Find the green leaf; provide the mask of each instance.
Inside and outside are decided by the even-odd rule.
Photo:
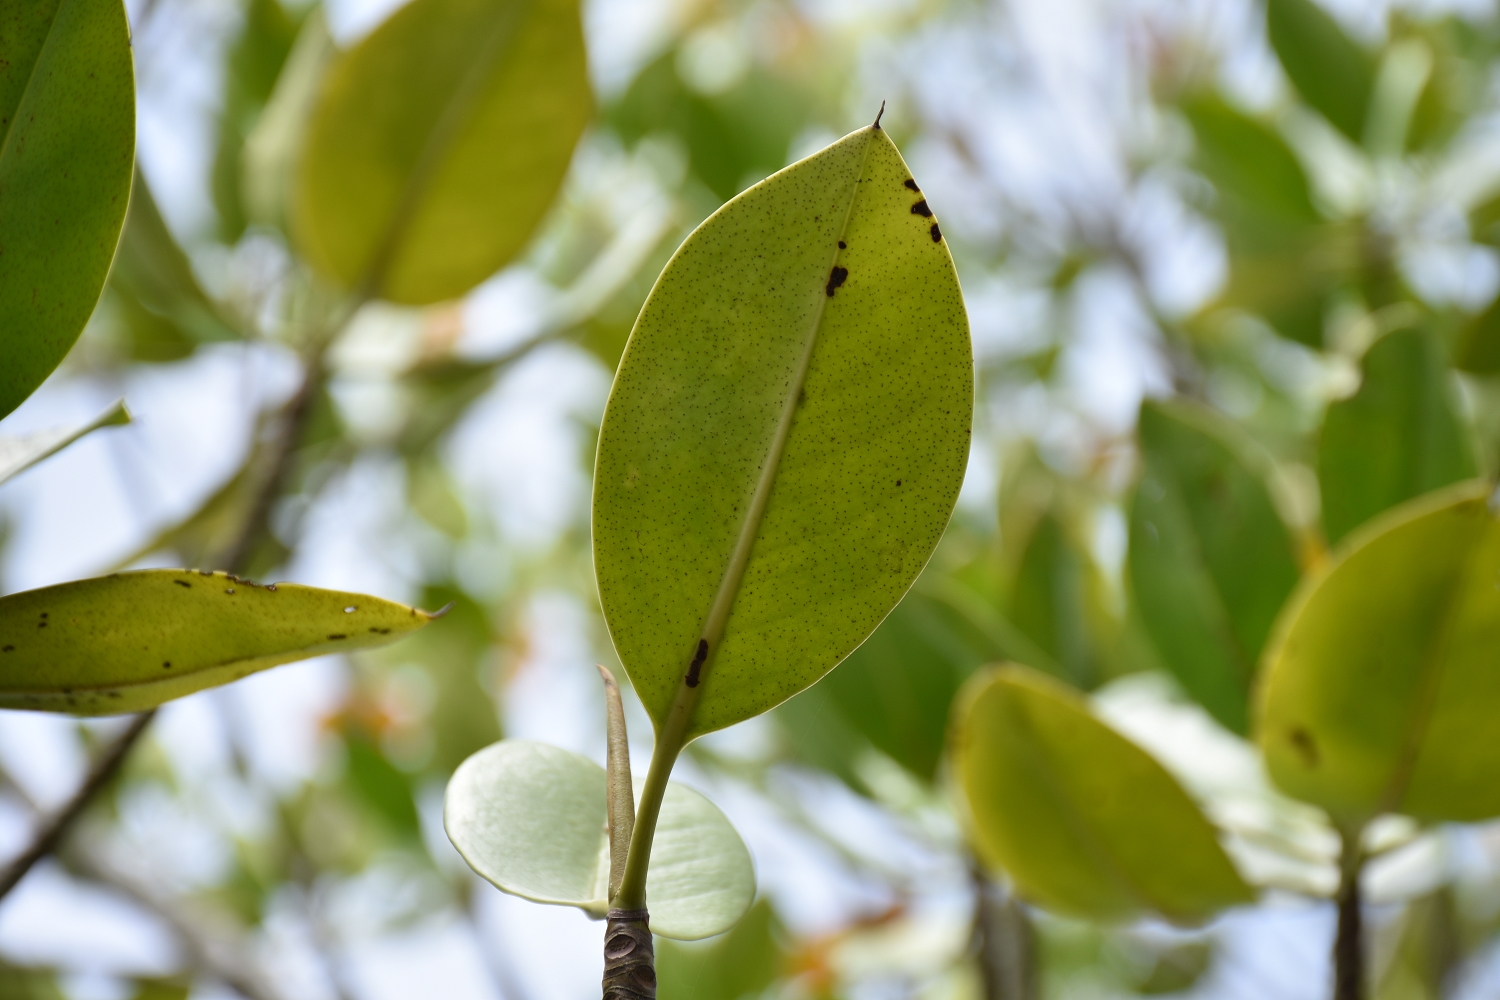
[[[1277,614],[1299,577],[1295,540],[1277,512],[1267,484],[1269,465],[1227,420],[1201,408],[1182,403],[1146,401],[1140,412],[1139,433],[1144,469],[1131,506],[1127,574],[1141,618],[1164,663],[1188,693],[1226,727],[1241,734],[1247,731],[1247,698],[1258,658]]]
[[[425,304],[459,296],[509,262],[523,248],[558,191],[592,107],[577,0],[413,0],[337,61],[326,74],[302,153],[293,205],[294,231],[305,257],[341,284],[405,304]]]
[[[1304,100],[1355,143],[1362,142],[1376,73],[1374,60],[1344,32],[1337,22],[1313,0],[1267,0],[1267,28],[1269,40],[1287,75]]]
[[[505,892],[538,902],[579,907],[599,919],[605,915],[609,863],[605,770],[583,756],[544,744],[506,739],[473,755],[454,773],[445,795],[445,827],[456,848],[475,871]],[[718,934],[732,927],[749,908],[755,893],[755,875],[748,851],[723,813],[699,793],[676,783],[667,785],[647,878],[653,933],[689,941]]]
[[[296,165],[326,69],[337,53],[321,7],[316,7],[308,13],[266,103],[241,149],[239,190],[247,222],[288,229],[289,206]]]
[[[862,129],[746,191],[711,216],[684,243],[654,286],[621,362],[601,428],[593,506],[595,564],[603,609],[618,653],[659,732],[679,690],[702,678],[702,690],[684,734],[686,740],[759,714],[815,682],[858,646],[914,582],[943,532],[961,485],[969,448],[973,376],[967,320],[951,256],[897,149],[881,129]]]
[[[131,415],[121,399],[99,416],[80,426],[69,428],[58,428],[35,432],[26,435],[0,437],[0,483],[65,448],[80,438],[102,427],[124,425],[131,422]]]
[[[8,0],[0,11],[0,242],[5,262],[0,271],[0,335],[0,418],[11,412],[57,367],[74,343],[97,302],[115,251],[128,201],[134,152],[135,98],[129,33],[121,0]]]
[[[1485,310],[1472,318],[1462,328],[1455,351],[1454,366],[1461,370],[1476,374],[1493,374],[1500,371],[1500,297],[1497,297]]]
[[[1426,820],[1477,820],[1500,815],[1500,743],[1493,739],[1494,721],[1500,709],[1500,673],[1495,667],[1500,640],[1500,532],[1489,504],[1490,484],[1464,483],[1407,503],[1353,533],[1326,567],[1306,580],[1285,612],[1267,654],[1258,736],[1272,779],[1288,794],[1323,807],[1344,825],[1357,825],[1380,813],[1400,812]]]
[[[1475,445],[1455,412],[1457,402],[1441,346],[1429,332],[1409,329],[1388,333],[1371,346],[1362,361],[1363,381],[1356,395],[1328,406],[1317,455],[1324,527],[1330,543],[1336,543],[1357,526],[1390,507],[1436,489],[1477,475]]]
[[[286,584],[261,585],[220,572],[185,570],[143,570],[62,584],[0,598],[0,707],[99,715],[138,711],[275,666],[319,655],[354,651],[387,644],[433,620],[429,613],[369,596]]]
[[[1181,923],[1201,922],[1223,908],[1253,901],[1252,893],[1218,843],[1214,829],[1175,779],[1146,752],[1097,719],[1074,690],[1024,667],[1005,666],[974,677],[956,707],[952,757],[974,847],[986,863],[1006,871],[1024,896],[1057,913],[1097,920],[1119,920],[1150,913]]]
[[[1024,549],[1010,599],[1010,618],[1014,625],[1046,653],[1050,663],[1030,663],[1086,690],[1099,684],[1100,666],[1092,643],[1087,590],[1092,567],[1087,556],[1068,538],[1065,527],[1050,511],[1039,518]]]
[[[1232,108],[1216,95],[1201,93],[1182,103],[1182,110],[1195,132],[1198,166],[1217,188],[1227,210],[1237,221],[1297,227],[1317,224],[1321,219],[1313,204],[1305,171],[1287,143],[1268,123]]]
[[[777,980],[786,958],[780,943],[782,929],[769,902],[763,898],[756,902],[734,928],[721,938],[699,945],[680,945],[670,941],[657,941],[655,951],[658,984],[657,1000],[736,1000],[748,996],[759,996]]]

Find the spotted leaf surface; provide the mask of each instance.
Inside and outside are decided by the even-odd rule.
[[[99,298],[118,241],[129,198],[135,141],[135,96],[129,32],[121,0],[0,0],[0,318],[0,418],[15,409],[60,363],[77,338]]]
[[[99,715],[138,711],[281,664],[324,654],[351,651],[384,645],[430,622],[433,615],[374,597],[287,584],[263,586],[222,573],[190,570],[145,570],[67,583],[0,598],[0,707]]]
[[[305,255],[324,272],[349,287],[371,282],[370,293],[405,304],[425,304],[459,296],[508,263],[527,241],[558,190],[592,108],[578,0],[412,0],[332,66],[326,76],[307,133],[293,200],[293,230]]]
[[[609,865],[605,769],[571,751],[529,741],[509,740],[496,743],[468,758],[451,778],[445,798],[445,827],[456,848],[476,872],[506,892],[537,902],[577,906],[599,919],[606,915]],[[747,849],[723,813],[700,794],[675,782],[667,786],[647,876],[652,931],[665,937],[692,940],[728,931],[748,909],[755,895],[754,871]]]
[[[1221,847],[1212,826],[1174,778],[1145,751],[1096,718],[1073,689],[1026,667],[1007,666],[976,676],[959,697],[951,752],[971,838],[981,859],[1009,874],[1025,897],[1055,912],[1095,920],[1117,920],[1152,914],[1180,923],[1197,923],[1230,906],[1251,902],[1254,896]]]
[[[1414,500],[1377,518],[1348,536],[1328,566],[1304,582],[1283,615],[1266,657],[1258,736],[1271,777],[1286,793],[1321,806],[1344,823],[1356,825],[1380,813],[1397,812],[1432,821],[1472,821],[1500,815],[1500,744],[1493,735],[1500,704],[1500,523],[1490,508],[1490,484],[1467,482]]]
[[[602,424],[596,470],[593,515],[595,565],[603,608],[618,654],[659,730],[682,684],[703,685],[686,736],[696,736],[762,713],[815,682],[864,640],[917,578],[944,529],[960,489],[969,448],[973,374],[967,319],[953,263],[926,200],[886,132],[872,126],[856,132],[740,194],[703,223],[678,249],[647,300],[623,356]]]

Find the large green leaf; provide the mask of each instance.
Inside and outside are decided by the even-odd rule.
[[[1175,779],[1147,753],[1097,719],[1074,691],[1052,679],[1023,667],[1005,666],[973,678],[956,707],[952,752],[957,782],[965,802],[970,835],[981,858],[1013,878],[1022,895],[1055,912],[1096,920],[1116,920],[1151,913],[1182,924],[1203,921],[1224,907],[1251,902],[1253,895],[1218,843],[1214,829]]]
[[[121,0],[0,0],[0,318],[0,418],[15,409],[62,361],[91,314],[107,276],[127,207],[134,153],[134,85],[128,25]]]
[[[1269,40],[1288,77],[1305,100],[1355,143],[1362,141],[1375,79],[1375,61],[1346,34],[1337,22],[1313,0],[1267,0],[1267,28]]]
[[[1231,107],[1215,94],[1199,94],[1184,102],[1181,109],[1191,123],[1197,142],[1197,164],[1218,189],[1224,208],[1236,221],[1292,227],[1313,225],[1321,220],[1313,204],[1305,172],[1287,142],[1267,123]]]
[[[1500,742],[1492,738],[1500,701],[1500,531],[1489,501],[1490,484],[1467,482],[1415,500],[1376,519],[1350,536],[1330,564],[1304,582],[1278,624],[1276,640],[1268,648],[1258,736],[1272,778],[1286,793],[1321,806],[1345,824],[1355,825],[1383,812],[1399,812],[1430,820],[1477,820],[1500,815]]]
[[[1256,663],[1276,616],[1299,576],[1295,540],[1278,514],[1267,485],[1268,464],[1228,421],[1202,408],[1183,403],[1146,401],[1140,412],[1139,433],[1144,469],[1131,506],[1127,574],[1142,621],[1163,661],[1187,691],[1220,722],[1239,734],[1247,731],[1247,699]]]
[[[1089,601],[1090,574],[1094,572],[1088,556],[1069,538],[1066,526],[1050,511],[1038,520],[1024,549],[1010,595],[1009,615],[1015,626],[1048,655],[1046,664],[1014,653],[1011,658],[1023,660],[1086,690],[1099,684],[1101,670],[1092,635]]]
[[[286,584],[261,585],[220,572],[185,570],[143,570],[62,584],[0,598],[0,707],[98,715],[137,711],[277,665],[324,654],[347,652],[387,644],[433,620],[429,613],[369,596]]]
[[[504,891],[536,902],[577,906],[599,919],[606,915],[609,863],[605,769],[570,751],[530,741],[504,740],[473,755],[455,772],[446,792],[444,816],[449,838],[475,871]],[[755,876],[749,853],[724,814],[701,794],[672,782],[663,800],[647,877],[652,931],[666,937],[690,940],[716,935],[732,927],[750,906],[755,894]]]
[[[97,417],[80,426],[49,429],[18,436],[0,436],[0,483],[65,448],[80,438],[102,427],[123,425],[131,422],[131,416],[122,399]]]
[[[302,152],[293,205],[295,234],[306,257],[336,281],[400,303],[424,304],[459,296],[509,262],[527,241],[558,190],[592,108],[578,0],[413,0],[329,68]]]
[[[1355,396],[1330,404],[1325,417],[1317,456],[1324,528],[1330,542],[1337,542],[1350,531],[1382,511],[1434,489],[1473,477],[1477,472],[1474,443],[1456,413],[1456,400],[1442,347],[1429,332],[1407,328],[1387,334],[1370,347],[1363,360],[1363,382]]]
[[[595,565],[603,608],[618,654],[659,731],[678,692],[703,681],[686,739],[761,713],[816,681],[865,639],[917,577],[941,535],[957,498],[969,450],[973,373],[966,315],[951,257],[925,201],[886,132],[874,126],[858,131],[737,196],[696,230],[674,256],[641,312],[617,375],[601,428],[593,507]]]

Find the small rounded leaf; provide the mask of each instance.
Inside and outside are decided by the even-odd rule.
[[[135,95],[129,31],[121,0],[30,0],[6,3],[0,10],[0,360],[0,418],[11,412],[57,367],[78,337],[100,296],[118,241],[129,198],[135,141]]]
[[[1117,920],[1152,913],[1178,923],[1197,923],[1230,906],[1251,902],[1254,896],[1221,847],[1212,826],[1174,778],[1145,751],[1097,719],[1073,690],[1027,667],[1005,666],[974,677],[957,703],[952,751],[958,786],[967,806],[969,831],[980,858],[1010,874],[1023,895],[1056,912],[1088,919]]]
[[[930,208],[885,131],[872,127],[857,131],[742,193],[717,211],[686,240],[659,278],[639,317],[620,365],[601,427],[593,506],[594,555],[602,606],[617,651],[658,730],[683,684],[703,684],[686,733],[688,739],[762,713],[818,680],[868,636],[917,578],[946,526],[962,482],[969,449],[974,378],[968,324],[954,266]]]
[[[1380,516],[1351,535],[1326,567],[1305,581],[1283,614],[1266,655],[1258,737],[1272,778],[1287,794],[1323,807],[1345,825],[1356,826],[1380,813],[1397,812],[1432,821],[1472,821],[1500,815],[1500,741],[1494,739],[1495,720],[1500,714],[1500,525],[1489,503],[1489,484],[1465,483],[1417,499]]]
[[[536,902],[577,906],[599,919],[606,915],[609,862],[605,770],[581,755],[545,744],[506,739],[472,755],[455,771],[446,792],[444,818],[449,838],[472,868],[501,890]],[[723,813],[699,793],[673,782],[666,789],[647,876],[651,930],[661,936],[693,941],[730,929],[751,905],[755,892],[754,870],[747,849]]]
[[[578,0],[412,0],[329,69],[303,146],[293,204],[293,230],[307,259],[338,282],[396,302],[420,305],[460,296],[509,262],[528,240],[559,189],[592,108]]]
[[[433,616],[413,608],[361,594],[316,589],[293,584],[262,585],[220,572],[185,570],[143,570],[61,584],[0,598],[0,707],[99,715],[138,711],[281,664],[325,654],[354,651],[387,644],[431,621]]]

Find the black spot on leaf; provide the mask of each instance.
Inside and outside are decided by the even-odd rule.
[[[686,677],[686,683],[688,687],[696,687],[699,682],[701,668],[707,658],[709,646],[706,639],[700,639],[697,650]]]
[[[0,651],[7,653],[14,651],[15,648],[14,645],[6,645]]]
[[[185,581],[181,580],[174,580],[173,582],[178,585],[187,588],[191,589],[191,584]]]
[[[164,661],[162,665],[164,669],[171,669],[171,661]]]
[[[838,243],[839,249],[847,249],[847,243],[841,239]]]
[[[344,634],[329,634],[327,637],[328,640],[342,640],[348,637]]]
[[[931,236],[934,242],[941,242],[942,236],[939,226],[935,221],[930,228]]]
[[[834,267],[831,272],[826,288],[826,294],[830,297],[834,296],[836,289],[844,283],[848,276],[849,272],[847,268],[839,267]]]
[[[920,192],[920,188],[913,179],[909,178],[904,181],[904,186],[914,192]]]
[[[1310,768],[1316,768],[1319,763],[1319,754],[1316,742],[1313,737],[1306,729],[1299,727],[1290,731],[1289,737],[1294,747],[1302,758],[1306,766]]]
[[[38,628],[40,629],[48,627],[48,623],[45,621],[40,621],[38,624]]]
[[[911,206],[911,213],[924,217],[931,217],[932,213],[925,200],[923,199]]]

